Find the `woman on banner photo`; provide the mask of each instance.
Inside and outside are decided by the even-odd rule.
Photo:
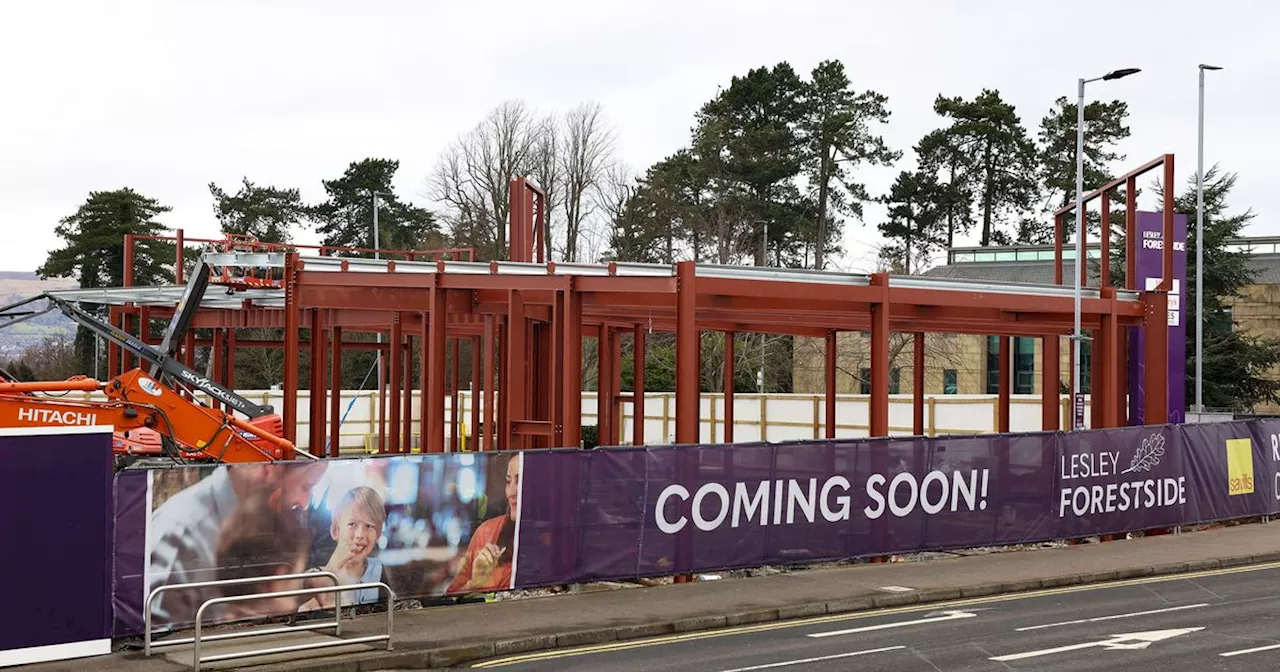
[[[514,585],[514,563],[519,516],[519,500],[521,485],[521,471],[523,454],[518,453],[508,458],[504,487],[506,511],[485,521],[475,531],[461,560],[460,570],[450,585],[447,592],[453,594],[511,589]]]

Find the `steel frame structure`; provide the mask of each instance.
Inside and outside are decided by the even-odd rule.
[[[590,337],[599,351],[599,435],[604,446],[620,435],[621,403],[644,395],[644,356],[634,357],[634,392],[621,392],[621,341],[632,333],[637,353],[644,353],[647,333],[659,331],[676,333],[676,443],[699,442],[700,342],[703,332],[723,332],[725,339],[725,443],[733,443],[733,350],[735,333],[766,333],[826,339],[826,437],[834,438],[837,333],[853,330],[869,334],[871,359],[870,435],[889,435],[889,336],[895,332],[915,335],[914,431],[924,434],[923,342],[926,332],[1001,336],[998,430],[1008,431],[1012,366],[1009,336],[1042,338],[1042,381],[1059,380],[1059,339],[1073,331],[1074,294],[1062,279],[1062,225],[1069,207],[1055,213],[1055,286],[677,262],[673,265],[548,263],[542,258],[546,231],[542,191],[521,177],[511,182],[510,261],[472,262],[469,250],[383,251],[384,259],[301,255],[296,247],[265,255],[281,272],[281,285],[206,297],[191,327],[213,329],[213,339],[186,338],[182,355],[191,363],[196,347],[211,347],[214,374],[224,385],[234,386],[234,352],[241,347],[284,347],[284,411],[286,438],[295,441],[300,352],[306,346],[314,363],[309,382],[311,452],[338,433],[341,352],[348,349],[378,349],[386,353],[388,414],[383,414],[377,450],[407,453],[412,445],[410,347],[422,353],[418,432],[424,453],[458,449],[457,434],[446,447],[446,424],[458,425],[459,405],[445,418],[445,395],[459,391],[461,341],[471,342],[472,408],[470,433],[480,450],[578,447],[581,435],[582,351]],[[1101,286],[1084,288],[1080,319],[1098,344],[1093,359],[1093,428],[1127,425],[1126,329],[1148,326],[1145,369],[1145,417],[1166,417],[1166,322],[1168,280],[1151,292],[1133,287],[1135,201],[1127,203],[1128,286],[1111,287],[1109,235],[1102,237]],[[112,324],[169,318],[182,287],[127,287],[57,291],[65,299],[110,304]],[[1084,202],[1102,198],[1102,230],[1110,232],[1109,203],[1116,188],[1125,185],[1132,196],[1137,176],[1162,165],[1166,184],[1173,184],[1173,155],[1163,155],[1090,194]],[[1059,430],[1061,397],[1057,385],[1042,384],[1042,429]],[[263,326],[284,328],[284,342],[237,340],[236,329]],[[1165,269],[1171,268],[1172,190],[1166,190],[1164,209]],[[382,332],[384,343],[344,342],[341,335],[349,331]],[[126,239],[126,286],[132,282],[133,239]],[[645,444],[644,422],[634,422],[631,443]],[[111,373],[125,364],[114,350],[107,356]],[[337,441],[329,441],[328,456],[338,455]]]

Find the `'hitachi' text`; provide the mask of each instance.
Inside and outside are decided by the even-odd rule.
[[[53,409],[20,408],[18,412],[18,421],[57,425],[77,425],[92,426],[98,424],[96,414],[91,412],[61,411]]]

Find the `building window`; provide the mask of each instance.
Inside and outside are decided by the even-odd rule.
[[[958,394],[957,371],[954,369],[945,369],[943,372],[943,394],[953,395]]]
[[[860,394],[870,394],[871,390],[871,381],[870,383],[871,373],[869,368],[862,368],[860,374]]]
[[[1027,337],[1016,337],[1014,346],[1015,360],[1013,393],[1029,395],[1034,393],[1035,351],[1035,339]]]
[[[890,394],[900,394],[900,368],[895,368],[891,371],[889,391]]]
[[[1091,394],[1091,375],[1092,371],[1091,360],[1091,349],[1092,341],[1082,341],[1080,351],[1080,394]]]

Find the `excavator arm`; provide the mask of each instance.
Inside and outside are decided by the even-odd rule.
[[[140,369],[135,369],[105,383],[89,378],[43,382],[0,382],[0,426],[112,425],[119,431],[146,428],[173,439],[189,458],[197,457],[222,462],[255,462],[293,459],[298,452],[292,443],[280,437],[284,430],[277,415],[245,421],[224,412],[190,402],[172,389],[160,384]],[[100,401],[34,396],[30,393],[103,391],[108,400]]]

